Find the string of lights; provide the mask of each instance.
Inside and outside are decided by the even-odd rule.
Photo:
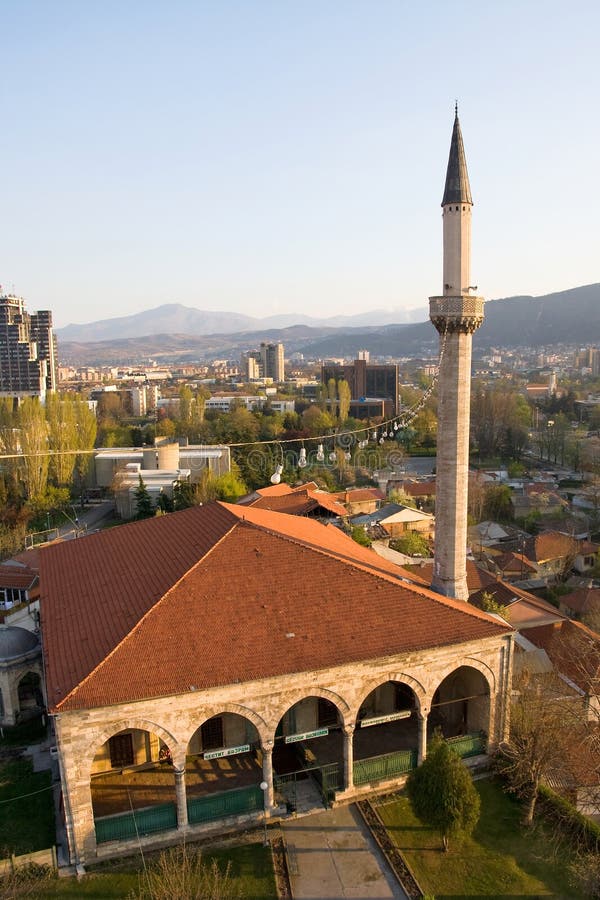
[[[447,329],[442,334],[437,371],[421,397],[413,406],[403,412],[375,425],[364,425],[354,429],[337,431],[332,430],[320,435],[289,438],[274,438],[270,439],[227,443],[229,448],[239,448],[261,446],[282,446],[308,442],[318,444],[316,457],[319,462],[324,461],[325,455],[324,446],[326,442],[349,438],[361,434],[367,436],[357,443],[361,449],[369,443],[369,434],[372,441],[383,444],[387,438],[395,438],[398,431],[407,428],[424,407],[436,387],[439,376],[440,367],[446,347]],[[64,455],[90,455],[98,452],[97,448],[89,449],[48,449],[24,453],[0,453],[0,460],[52,457]],[[299,452],[299,467],[303,468],[307,465],[306,450],[303,445]]]

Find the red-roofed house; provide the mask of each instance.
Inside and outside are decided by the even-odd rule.
[[[295,515],[323,518],[347,517],[346,507],[339,502],[336,495],[319,489],[314,482],[291,487],[287,484],[281,484],[259,489],[252,494],[246,496],[238,502],[242,505]]]
[[[578,543],[573,537],[554,531],[552,532],[543,532],[528,539],[525,543],[523,550],[524,555],[536,568],[538,577],[548,582],[554,581],[556,577],[571,569],[578,553]]]
[[[559,607],[562,612],[571,617],[580,619],[585,616],[591,614],[595,616],[600,616],[600,589],[591,587],[583,587],[575,590],[568,594],[562,595],[559,599]]]
[[[266,784],[264,799],[269,814],[280,815],[299,806],[309,785],[328,802],[383,786],[397,785],[426,752],[428,733],[437,724],[464,755],[493,749],[506,734],[512,651],[512,627],[468,605],[407,582],[405,572],[336,529],[310,519],[247,506],[213,503],[47,547],[41,553],[42,626],[48,705],[55,726],[71,860],[80,864],[150,844],[254,822],[263,814],[262,781]]]
[[[552,624],[527,629],[524,633],[528,640],[545,651],[552,662],[556,671],[571,682],[585,698],[588,721],[600,724],[600,636],[582,623],[567,618]]]

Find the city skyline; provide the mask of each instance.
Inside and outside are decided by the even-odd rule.
[[[525,6],[510,2],[498,8],[432,3],[418,10],[394,3],[345,3],[292,9],[269,3],[220,7],[191,3],[87,6],[30,2],[2,11],[5,54],[4,230],[0,256],[0,283],[35,308],[53,309],[56,327],[130,314],[171,302],[201,309],[245,312],[258,317],[293,312],[324,317],[376,308],[421,310],[441,279],[439,223],[447,146],[457,97],[473,193],[477,237],[473,249],[473,277],[487,298],[524,294],[538,295],[600,280],[595,263],[597,182],[594,156],[600,129],[591,115],[600,80],[593,60],[600,10],[586,1],[573,12],[537,0]]]

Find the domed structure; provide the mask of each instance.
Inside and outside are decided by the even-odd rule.
[[[11,661],[27,654],[34,649],[39,649],[39,640],[36,634],[23,628],[15,626],[8,626],[4,624],[0,624],[0,663]]]
[[[40,713],[44,706],[42,690],[42,670],[41,647],[38,635],[24,628],[0,624],[0,725],[11,726]]]

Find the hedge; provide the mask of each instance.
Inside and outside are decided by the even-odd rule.
[[[572,839],[583,842],[588,850],[595,852],[600,852],[600,825],[580,812],[576,808],[570,801],[559,795],[545,785],[541,785],[539,789],[539,803],[545,816],[557,822]]]

